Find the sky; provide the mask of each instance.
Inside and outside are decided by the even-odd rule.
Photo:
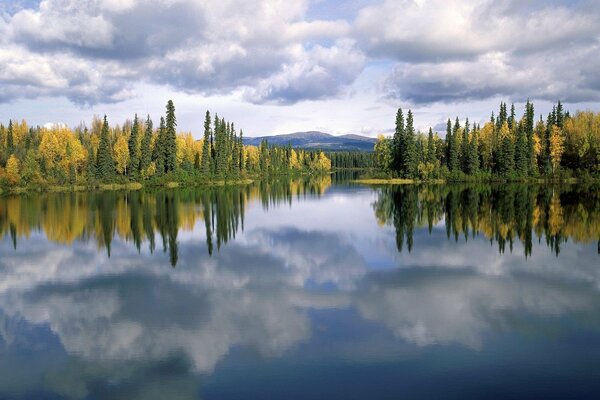
[[[219,0],[0,0],[0,121],[25,118],[30,124],[63,123],[74,126],[83,121],[89,125],[93,116],[107,114],[111,124],[121,123],[137,114],[159,119],[169,98],[175,103],[179,129],[200,137],[206,109],[234,122],[248,137],[313,130],[337,134],[360,134],[372,136],[393,131],[396,108],[413,109],[416,128],[444,130],[446,118],[469,117],[471,122],[485,122],[501,101],[514,102],[519,116],[528,97],[534,102],[537,114],[547,113],[559,98],[569,110],[600,110],[600,8],[597,0],[508,0],[500,2],[491,0]]]

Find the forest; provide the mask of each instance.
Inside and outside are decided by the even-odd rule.
[[[93,187],[106,183],[124,184],[138,182],[150,185],[158,185],[174,182],[196,183],[222,181],[237,181],[258,176],[268,176],[293,173],[308,174],[327,172],[331,169],[331,161],[323,152],[298,150],[287,147],[273,146],[264,141],[258,146],[243,145],[243,130],[238,133],[234,124],[216,115],[212,119],[209,111],[205,113],[203,139],[195,140],[191,132],[177,132],[177,123],[174,103],[169,99],[165,112],[156,128],[151,118],[141,119],[136,115],[121,125],[110,126],[106,114],[102,120],[95,116],[89,128],[83,123],[74,129],[61,125],[46,127],[29,127],[26,121],[9,121],[7,126],[0,124],[0,190],[17,187],[43,188],[49,185],[82,185]]]
[[[458,117],[453,122],[448,118],[444,140],[430,128],[427,134],[415,131],[412,110],[407,111],[406,120],[402,109],[397,109],[395,131],[392,137],[379,136],[375,146],[375,175],[423,180],[440,179],[460,181],[465,180],[488,180],[565,179],[572,178],[587,179],[600,177],[600,114],[589,111],[579,111],[572,115],[564,110],[560,100],[544,121],[541,115],[536,121],[533,102],[527,101],[524,113],[520,119],[516,116],[514,103],[508,112],[506,103],[502,102],[497,116],[492,113],[490,120],[483,125],[469,123],[468,117],[462,124]]]

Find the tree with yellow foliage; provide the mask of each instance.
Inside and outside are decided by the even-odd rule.
[[[114,152],[115,168],[119,174],[127,174],[127,164],[129,160],[129,153],[128,142],[125,135],[119,135],[114,146]]]
[[[561,130],[558,126],[554,125],[552,128],[550,138],[550,155],[552,167],[552,173],[554,173],[558,170],[564,150],[564,138]]]
[[[6,176],[9,182],[14,185],[18,184],[20,181],[20,177],[19,173],[20,167],[20,163],[17,157],[13,154],[8,158],[6,166]]]

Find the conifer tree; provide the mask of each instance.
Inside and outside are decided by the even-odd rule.
[[[166,107],[166,133],[165,140],[166,138],[165,149],[165,171],[170,172],[175,171],[177,166],[177,159],[176,155],[177,151],[176,136],[176,125],[175,108],[172,100],[169,100]]]
[[[8,154],[9,155],[13,154],[14,150],[13,126],[12,120],[9,120],[9,123],[7,131],[7,144],[6,146]]]
[[[405,130],[403,112],[401,108],[397,109],[396,119],[395,130],[392,143],[392,161],[393,159],[392,168],[394,170],[399,171],[401,168],[403,158],[403,151],[402,144]]]
[[[201,170],[203,174],[208,176],[210,174],[212,161],[212,153],[211,149],[212,145],[211,126],[211,121],[210,112],[207,110],[205,115],[204,128],[203,144],[202,151]]]
[[[149,115],[147,116],[145,133],[141,143],[140,156],[140,160],[139,171],[142,175],[146,173],[149,166],[152,160],[152,152],[151,148],[153,131],[153,124],[151,119]]]
[[[136,113],[135,115],[131,132],[128,142],[129,157],[128,164],[128,172],[130,177],[137,180],[138,176],[140,159],[140,150],[138,147],[138,117]]]
[[[445,163],[449,170],[450,168],[451,151],[452,145],[452,125],[450,120],[448,117],[446,129],[445,146]]]
[[[530,168],[530,161],[528,157],[527,137],[525,132],[526,128],[526,121],[522,121],[525,123],[520,123],[517,129],[517,136],[515,144],[515,169],[519,176],[527,176],[528,172]]]
[[[463,172],[467,173],[468,168],[469,148],[469,129],[470,127],[468,117],[465,122],[465,126],[462,132],[462,138],[460,150],[460,162],[461,168]]]
[[[402,164],[402,172],[405,177],[412,178],[416,175],[417,167],[417,159],[413,115],[411,110],[409,110],[407,116],[406,126],[404,134],[404,139],[402,142],[404,150],[402,153],[403,157]]]
[[[157,174],[161,175],[165,173],[166,156],[167,151],[166,148],[166,133],[165,122],[164,117],[161,116],[157,139],[156,139],[153,152],[153,157],[155,164]]]
[[[108,181],[114,176],[115,170],[114,161],[112,156],[111,147],[109,136],[109,127],[106,115],[104,117],[101,133],[96,160],[96,177],[103,181]]]
[[[449,162],[448,164],[450,171],[455,171],[459,169],[459,157],[456,138],[458,133],[460,129],[460,123],[458,117],[457,117],[454,125],[452,129],[449,151]],[[450,127],[450,122],[448,122],[448,123]]]
[[[534,118],[535,118],[533,105],[528,98],[526,105],[525,122],[525,130],[527,142],[527,157],[529,165],[529,171],[531,175],[535,172],[534,145]]]
[[[436,153],[433,132],[431,126],[429,129],[427,147],[427,162],[431,164],[435,164],[436,158]]]

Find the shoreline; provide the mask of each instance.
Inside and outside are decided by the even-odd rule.
[[[135,191],[145,189],[159,188],[170,189],[176,188],[199,187],[232,186],[238,186],[251,184],[256,180],[248,178],[245,179],[209,181],[191,182],[184,182],[170,181],[159,185],[153,184],[145,185],[139,182],[105,184],[101,184],[94,186],[89,186],[80,184],[68,185],[50,185],[42,187],[17,187],[7,190],[0,189],[0,196],[13,195],[22,195],[32,193],[55,193],[86,192],[118,191],[123,190]]]
[[[585,179],[583,180],[575,178],[555,179],[549,179],[535,178],[518,180],[500,179],[470,180],[454,180],[440,179],[424,180],[400,178],[360,178],[349,181],[352,183],[367,185],[400,185],[423,184],[496,184],[505,183],[528,184],[534,183],[537,184],[571,184],[594,183],[600,183],[600,179]]]

